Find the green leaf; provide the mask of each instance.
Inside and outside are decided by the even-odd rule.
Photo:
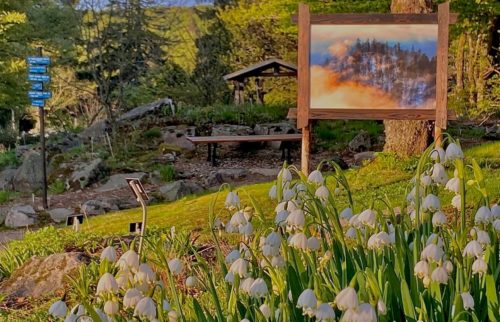
[[[497,292],[496,289],[495,281],[492,275],[490,274],[489,274],[485,276],[486,290],[486,295],[488,306],[488,316],[489,320],[493,322],[497,322],[500,321],[499,311],[498,298]]]
[[[416,321],[416,317],[415,306],[412,301],[409,289],[407,284],[406,281],[402,280],[401,283],[401,293],[403,305],[404,312],[407,320],[412,321]]]

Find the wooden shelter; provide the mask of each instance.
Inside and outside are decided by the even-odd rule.
[[[294,65],[277,58],[272,58],[256,64],[252,65],[240,70],[224,76],[224,80],[233,82],[234,90],[234,104],[240,104],[244,103],[244,89],[246,78],[255,77],[256,91],[256,103],[263,104],[264,102],[263,77],[297,77],[297,67]]]

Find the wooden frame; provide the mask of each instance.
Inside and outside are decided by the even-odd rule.
[[[309,154],[311,134],[311,120],[324,119],[369,119],[384,120],[388,119],[397,120],[435,120],[435,137],[439,143],[441,135],[441,130],[446,128],[448,119],[457,119],[453,112],[447,110],[447,78],[448,56],[448,40],[449,24],[456,22],[458,15],[449,13],[449,2],[438,5],[438,14],[317,14],[311,15],[308,6],[304,4],[299,4],[298,15],[292,16],[292,21],[298,23],[298,89],[297,110],[291,109],[289,113],[289,117],[296,115],[298,128],[302,129],[302,170],[305,174],[309,174]],[[310,60],[311,44],[311,25],[333,25],[336,24],[437,24],[438,29],[436,67],[436,109],[354,109],[346,108],[329,109],[311,108]]]

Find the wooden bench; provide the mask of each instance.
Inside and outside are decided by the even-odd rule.
[[[300,134],[276,134],[272,135],[257,135],[235,136],[206,136],[188,137],[186,138],[194,144],[208,144],[208,156],[207,161],[211,162],[213,166],[216,166],[216,150],[217,144],[222,143],[249,142],[259,142],[282,141],[288,142],[293,141],[301,141],[302,135]],[[282,158],[285,159],[285,149],[286,151],[286,157],[288,162],[290,162],[290,145],[288,144],[283,146],[283,151]]]

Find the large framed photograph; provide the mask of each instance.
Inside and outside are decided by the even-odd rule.
[[[331,24],[311,25],[310,63],[310,108],[315,109],[436,109],[436,73],[438,24],[377,24],[349,24],[345,25]]]

